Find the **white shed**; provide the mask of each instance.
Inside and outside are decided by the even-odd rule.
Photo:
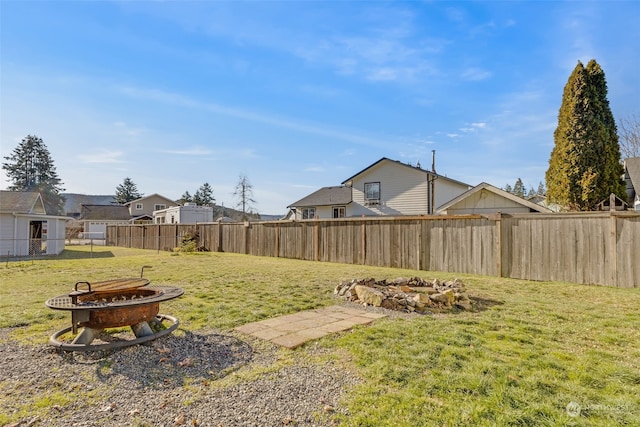
[[[24,256],[45,254],[50,255],[60,254],[65,249],[65,228],[67,217],[47,215],[41,195],[36,192],[26,192],[0,191],[0,255],[7,256]]]

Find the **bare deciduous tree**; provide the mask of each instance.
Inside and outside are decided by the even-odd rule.
[[[619,142],[622,158],[640,157],[640,117],[635,114],[632,114],[626,118],[620,119],[618,123],[618,129],[620,138]]]
[[[236,186],[233,194],[238,200],[237,207],[241,207],[242,211],[242,218],[245,222],[248,218],[248,213],[252,208],[253,204],[257,203],[253,198],[253,187],[246,175],[240,175],[239,180]]]

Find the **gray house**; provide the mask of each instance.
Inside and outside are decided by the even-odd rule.
[[[129,224],[131,219],[128,207],[121,205],[82,205],[80,216],[78,220],[82,227],[83,237],[88,238],[103,239],[106,234],[106,229],[108,225],[116,225]]]
[[[627,200],[628,200],[630,208],[637,211],[640,211],[640,157],[635,157],[633,158],[629,158],[624,161],[624,169],[625,171],[624,178],[626,185]]]
[[[153,212],[161,210],[171,207],[180,205],[178,203],[168,198],[155,193],[154,194],[131,201],[125,204],[129,210],[129,211],[134,223],[153,223],[154,219]]]
[[[72,218],[77,219],[80,217],[83,205],[117,205],[115,196],[111,195],[89,195],[74,193],[64,193],[61,195],[65,198],[64,209],[65,215]]]

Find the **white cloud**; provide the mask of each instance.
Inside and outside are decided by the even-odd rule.
[[[460,131],[464,133],[474,133],[478,131],[480,129],[485,129],[486,127],[486,123],[482,122],[475,122],[477,123],[472,123],[469,125],[460,128]]]
[[[281,117],[247,109],[230,107],[212,102],[205,102],[177,93],[168,92],[157,89],[137,88],[129,86],[117,88],[125,95],[139,99],[145,99],[175,106],[191,108],[254,122],[266,124],[272,126],[313,134],[360,144],[378,146],[385,146],[389,144],[389,140],[378,140],[365,135],[347,132],[331,128],[325,125],[309,123],[285,117]],[[245,157],[252,157],[256,154],[245,149],[244,153]]]
[[[133,127],[122,121],[118,121],[113,123],[113,125],[117,132],[132,137],[137,137],[149,131],[144,128],[137,127]]]
[[[245,148],[237,151],[232,151],[239,155],[239,157],[246,158],[256,158],[260,157],[253,148]]]
[[[177,155],[194,156],[208,156],[214,154],[214,151],[203,147],[193,147],[188,149],[176,150],[169,150],[163,151],[164,153]]]
[[[77,156],[80,161],[85,163],[98,164],[104,164],[121,163],[125,162],[121,159],[124,154],[122,151],[102,151],[98,152],[89,154],[81,154]]]
[[[461,73],[461,78],[468,81],[479,81],[488,79],[492,76],[492,72],[477,67],[473,67],[465,70]]]
[[[312,167],[308,167],[303,170],[305,172],[323,172],[326,170],[322,167],[318,166],[310,166]]]

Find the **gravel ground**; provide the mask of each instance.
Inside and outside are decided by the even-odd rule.
[[[357,377],[335,362],[316,362],[330,359],[309,357],[314,352],[326,351],[307,344],[302,352],[293,352],[287,356],[287,363],[277,364],[281,368],[270,369],[282,354],[280,349],[268,343],[247,341],[245,337],[212,333],[194,333],[178,330],[149,344],[108,351],[81,353],[62,352],[46,344],[34,346],[20,345],[8,339],[10,330],[0,328],[0,413],[12,414],[27,404],[37,409],[9,426],[284,426],[331,426],[330,416],[336,412],[343,412],[338,403],[348,388],[358,383]]]
[[[332,426],[331,415],[348,412],[339,404],[350,388],[361,381],[353,372],[336,362],[317,362],[331,359],[322,356],[326,350],[309,343],[299,351],[284,350],[270,343],[245,336],[202,331],[194,333],[180,329],[145,345],[98,352],[64,352],[45,344],[34,346],[22,345],[9,340],[11,329],[0,329],[0,414],[11,414],[28,404],[38,408],[38,415],[28,414],[17,422],[2,427],[45,426],[83,427],[94,426],[133,426],[137,427],[188,426],[232,427],[237,426]],[[341,301],[342,305],[385,314],[392,319],[402,318],[407,320],[423,316],[413,313],[406,313]],[[283,351],[287,363],[278,363]],[[131,333],[122,338],[134,338]]]

